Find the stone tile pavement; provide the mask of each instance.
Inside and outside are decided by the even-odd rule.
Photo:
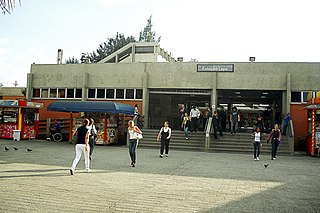
[[[74,146],[66,142],[57,143],[37,140],[16,142],[9,140],[0,140],[0,212],[192,212],[320,212],[320,159],[303,156],[280,156],[274,161],[269,160],[269,156],[261,156],[260,161],[253,161],[252,155],[177,151],[171,151],[169,158],[159,159],[157,149],[138,149],[138,158],[137,167],[133,168],[129,166],[130,161],[127,148],[112,146],[96,146],[92,162],[93,173],[84,173],[84,158],[79,162],[75,175],[70,177],[69,168],[75,155]],[[11,151],[3,150],[6,145]],[[27,147],[34,151],[26,152]],[[17,146],[18,150],[12,148]],[[267,168],[263,166],[269,164]]]

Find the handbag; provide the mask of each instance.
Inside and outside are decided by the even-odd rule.
[[[143,139],[143,135],[138,133],[137,134],[137,139]]]

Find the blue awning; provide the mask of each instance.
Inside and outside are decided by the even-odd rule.
[[[91,112],[104,113],[125,114],[133,114],[133,107],[127,104],[118,103],[116,102],[94,101],[57,101],[48,105],[47,110],[51,111],[68,112]]]

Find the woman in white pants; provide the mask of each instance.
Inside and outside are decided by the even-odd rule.
[[[83,124],[83,126],[79,127],[74,134],[78,133],[77,134],[77,139],[75,148],[76,152],[76,156],[74,160],[70,169],[70,174],[73,175],[76,167],[78,163],[81,158],[82,152],[83,152],[85,160],[85,166],[86,172],[90,172],[90,165],[89,156],[90,148],[88,144],[89,140],[89,134],[88,127],[89,121],[88,119],[84,119]]]

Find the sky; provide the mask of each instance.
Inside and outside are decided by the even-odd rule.
[[[148,18],[152,15],[153,28],[157,36],[161,36],[160,46],[172,54],[175,58],[183,57],[185,62],[195,59],[201,62],[248,62],[251,56],[256,57],[256,62],[320,62],[320,32],[319,23],[320,17],[318,0],[214,0],[89,0],[21,0],[21,5],[17,5],[11,14],[0,14],[0,82],[6,87],[12,87],[15,81],[21,86],[26,86],[26,80],[32,63],[41,64],[57,64],[57,49],[63,49],[63,62],[70,57],[80,58],[82,52],[92,52],[102,43],[111,37],[115,37],[117,32],[122,33],[126,36],[133,36],[138,39],[140,31],[145,27]]]

